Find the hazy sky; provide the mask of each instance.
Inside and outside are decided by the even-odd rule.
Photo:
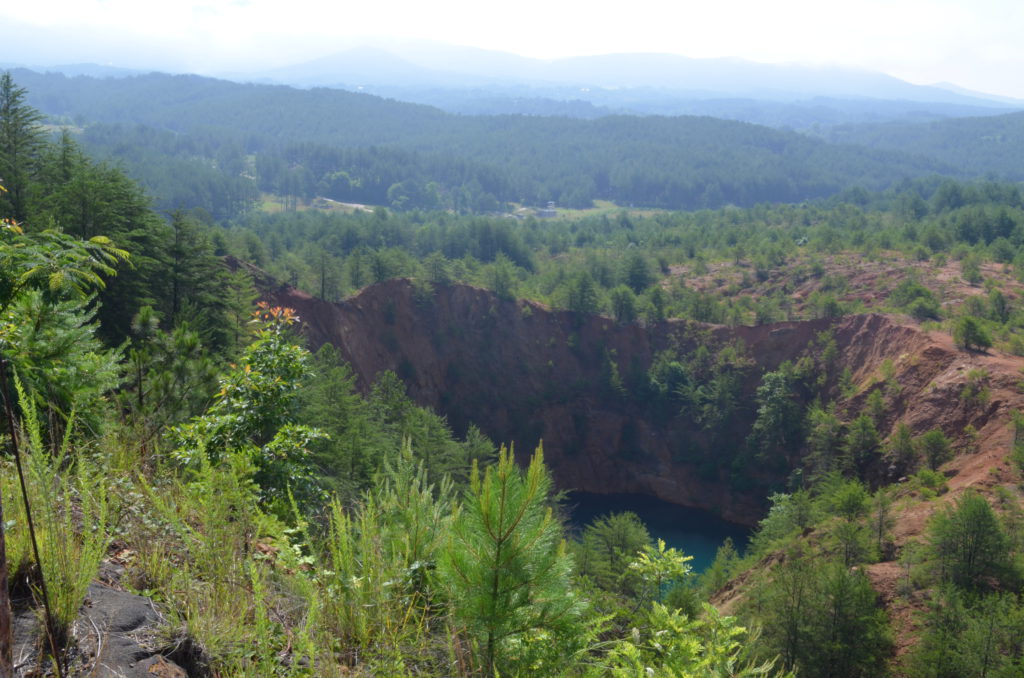
[[[366,35],[420,38],[547,58],[620,52],[669,52],[694,57],[738,57],[756,61],[841,65],[885,72],[922,85],[945,81],[981,91],[1024,98],[1024,3],[1019,0],[779,0],[635,0],[603,4],[592,0],[520,0],[504,3],[469,0],[328,1],[316,0],[0,0],[0,60],[39,63],[39,54],[52,55],[53,62],[92,61],[130,67],[159,67],[173,56],[190,69],[205,72],[282,65],[329,54],[354,36]]]

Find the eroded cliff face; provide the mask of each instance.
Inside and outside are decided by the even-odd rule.
[[[981,451],[1002,449],[1010,444],[1009,411],[1022,405],[1017,385],[1021,360],[1005,356],[972,354],[954,349],[947,336],[927,334],[880,314],[733,328],[672,321],[647,326],[619,325],[604,317],[584,317],[525,301],[502,300],[487,291],[467,286],[450,286],[423,293],[407,280],[395,280],[369,287],[348,301],[334,305],[289,288],[276,287],[265,292],[266,301],[297,309],[312,349],[330,341],[351,364],[361,388],[367,389],[381,371],[392,370],[404,379],[412,399],[445,415],[458,433],[473,422],[496,442],[512,443],[524,457],[542,440],[547,461],[560,487],[598,493],[640,493],[718,513],[726,519],[751,525],[763,516],[767,491],[785,486],[785,474],[747,459],[740,483],[734,468],[720,462],[742,445],[756,416],[755,391],[764,373],[822,350],[814,341],[823,331],[830,331],[838,350],[829,363],[818,366],[827,373],[819,388],[825,400],[836,399],[843,414],[857,415],[872,385],[885,378],[898,387],[889,390],[888,412],[879,430],[884,437],[900,420],[908,423],[916,435],[936,426],[961,443],[968,423],[978,429],[976,444]],[[688,351],[700,344],[725,345],[741,341],[752,363],[745,372],[740,401],[728,430],[712,439],[694,421],[636,395],[652,362],[661,351]],[[977,367],[988,370],[990,395],[984,404],[960,398],[967,370]],[[848,368],[855,388],[844,397],[838,393],[838,375]]]

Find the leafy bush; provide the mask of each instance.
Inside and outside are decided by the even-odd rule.
[[[264,306],[257,314],[259,325],[253,342],[245,348],[240,365],[223,377],[219,394],[206,413],[174,429],[177,445],[174,455],[180,463],[194,468],[205,460],[215,464],[234,453],[241,452],[250,456],[256,469],[254,479],[260,488],[262,501],[275,505],[282,516],[288,512],[288,497],[290,493],[305,505],[323,497],[310,462],[309,444],[323,434],[312,427],[295,424],[296,394],[300,380],[305,375],[309,352],[295,343],[289,329],[298,319],[291,310]]]

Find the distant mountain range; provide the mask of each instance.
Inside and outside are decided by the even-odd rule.
[[[548,60],[534,59],[501,52],[422,41],[381,41],[341,44],[334,55],[279,68],[207,74],[239,82],[346,89],[432,106],[457,114],[520,114],[591,119],[613,114],[656,115],[704,115],[803,131],[849,124],[898,122],[917,123],[964,117],[983,117],[1024,109],[1024,101],[970,91],[951,85],[918,86],[884,74],[839,68],[756,63],[737,59],[696,59],[667,54],[615,54]],[[35,70],[96,77],[121,77],[148,71],[79,63],[31,67]]]
[[[450,87],[455,88],[518,85],[543,88],[573,86],[585,93],[586,89],[660,89],[693,98],[745,98],[790,101],[815,97],[866,98],[993,107],[1024,107],[1024,101],[1011,102],[980,93],[935,86],[914,85],[887,75],[839,68],[755,63],[737,59],[697,59],[676,55],[651,53],[615,54],[542,60],[480,49],[420,42],[352,46],[328,57],[259,73],[231,73],[232,80],[246,77],[299,86],[346,86]]]
[[[328,57],[269,71],[223,74],[230,79],[308,87],[336,87],[426,104],[459,114],[493,114],[510,113],[591,118],[617,113],[651,115],[704,115],[801,130],[841,124],[932,121],[958,117],[995,115],[1024,108],[1024,102],[948,86],[920,86],[884,74],[829,67],[765,64],[733,59],[696,59],[667,54],[614,54],[543,61],[489,50],[419,42],[352,45]]]

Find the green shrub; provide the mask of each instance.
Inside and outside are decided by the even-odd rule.
[[[964,315],[957,319],[952,334],[956,345],[967,350],[984,350],[992,346],[992,339],[979,320],[969,315]]]

